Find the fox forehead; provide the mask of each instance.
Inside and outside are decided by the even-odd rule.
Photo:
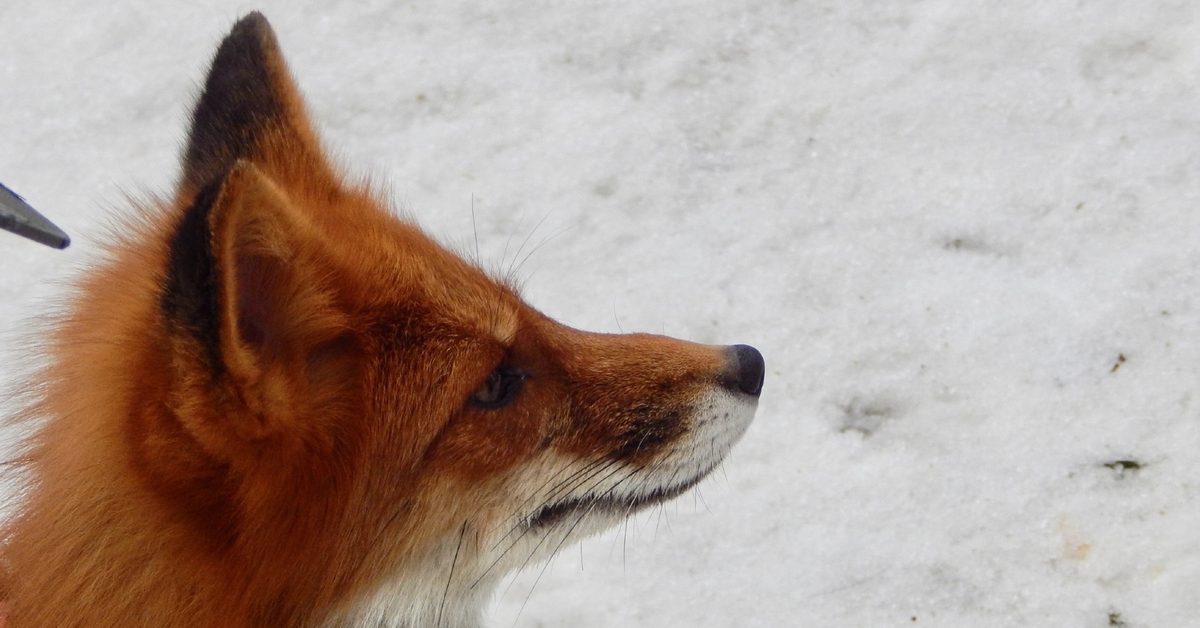
[[[399,304],[406,309],[417,306],[427,315],[473,335],[488,338],[505,347],[513,343],[522,324],[520,320],[531,312],[514,287],[491,276],[481,268],[441,246],[413,224],[399,217],[382,200],[364,195],[356,199],[327,206],[320,202],[306,202],[308,213],[320,216],[326,241],[334,245],[336,259],[324,261],[339,271],[332,280],[343,288],[350,288],[351,307],[387,311]]]

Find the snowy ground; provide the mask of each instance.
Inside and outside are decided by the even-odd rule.
[[[602,331],[655,331],[705,342],[754,344],[766,355],[769,376],[757,419],[719,478],[686,497],[517,577],[492,610],[494,627],[1003,626],[1171,628],[1200,625],[1200,73],[1200,4],[1189,2],[784,1],[488,2],[220,2],[4,0],[0,4],[0,178],[72,234],[75,244],[64,254],[0,233],[0,326],[7,356],[22,354],[18,331],[94,252],[97,237],[129,193],[167,190],[174,180],[188,109],[213,48],[235,17],[259,7],[271,18],[329,144],[356,170],[391,182],[398,203],[449,244],[472,242],[472,202],[484,258],[502,270],[539,246],[520,271],[533,304],[572,325]]]

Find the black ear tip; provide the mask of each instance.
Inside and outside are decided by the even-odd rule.
[[[236,34],[249,33],[261,34],[266,33],[272,33],[273,31],[266,17],[260,11],[252,11],[238,20],[233,27],[230,32],[231,37]]]
[[[220,49],[242,50],[247,49],[264,49],[277,48],[276,37],[273,29],[265,16],[257,10],[244,16],[237,21],[223,40],[217,55],[220,58]]]
[[[289,82],[275,35],[265,17],[260,12],[252,12],[241,18],[221,43],[214,57],[199,100],[193,112],[191,129],[184,159],[183,182],[194,194],[230,167],[236,160],[254,158],[258,141],[270,127],[282,127],[285,123],[285,100]]]

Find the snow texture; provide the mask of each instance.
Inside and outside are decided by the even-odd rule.
[[[1200,625],[1200,30],[1200,3],[1167,0],[1071,2],[772,0],[320,2],[5,0],[0,5],[0,179],[73,235],[74,245],[63,253],[0,233],[0,323],[6,364],[28,354],[30,321],[67,293],[63,281],[87,265],[114,216],[130,211],[126,197],[171,190],[189,109],[215,46],[236,17],[258,7],[271,19],[328,144],[353,172],[389,184],[397,205],[445,242],[480,257],[499,272],[515,271],[533,305],[571,325],[598,331],[652,331],[709,343],[752,343],[767,357],[767,380],[758,416],[720,475],[693,493],[515,577],[490,610],[490,627],[1002,626],[1171,628]]]

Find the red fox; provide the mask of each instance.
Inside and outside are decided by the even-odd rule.
[[[26,482],[18,510],[3,526],[0,565],[7,628],[316,626],[476,627],[498,580],[511,571],[687,491],[715,468],[751,423],[765,375],[762,355],[750,346],[705,346],[658,336],[592,334],[562,326],[522,302],[515,289],[441,247],[414,226],[396,217],[367,185],[347,182],[325,156],[266,19],[254,12],[238,21],[220,45],[195,108],[175,196],[148,206],[99,267],[86,274],[48,349],[49,362],[35,381],[36,400],[21,419],[34,428],[16,460]]]

